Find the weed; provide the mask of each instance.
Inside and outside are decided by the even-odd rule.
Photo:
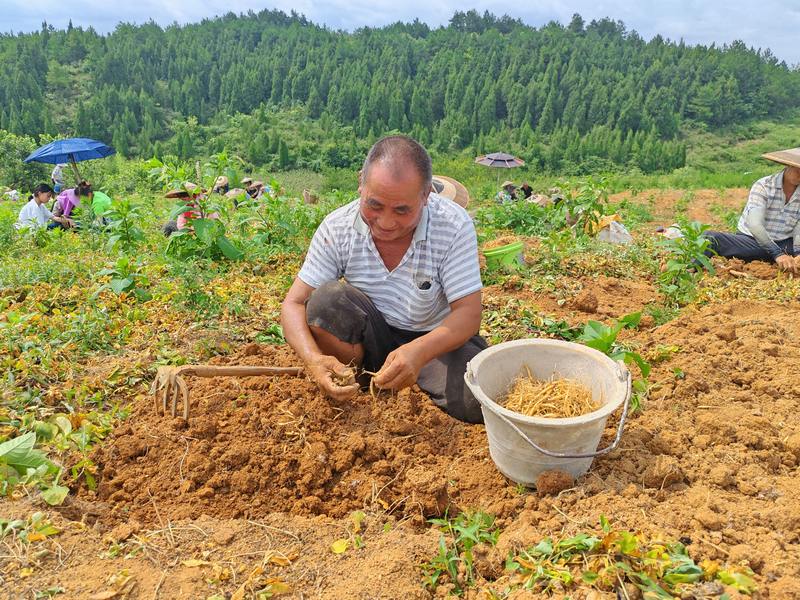
[[[525,308],[522,313],[520,321],[528,330],[532,334],[538,337],[544,337],[561,339],[569,341],[573,341],[580,335],[581,329],[572,326],[567,322],[563,320],[558,320],[544,315],[540,315]]]
[[[709,211],[721,221],[729,231],[736,231],[738,227],[738,223],[741,211],[728,208],[722,205],[714,203],[716,204],[710,204]]]
[[[696,294],[696,284],[702,275],[699,271],[701,267],[713,274],[715,270],[707,255],[712,241],[703,235],[709,227],[696,221],[689,222],[682,219],[679,223],[682,236],[675,239],[664,240],[659,244],[667,250],[668,258],[664,270],[658,275],[658,280],[662,293],[668,298],[680,305],[685,304],[692,300]]]
[[[139,225],[142,220],[141,209],[128,198],[113,199],[109,209],[102,214],[107,221],[107,228],[110,233],[108,244],[111,249],[118,247],[128,253],[144,240],[144,234]]]
[[[277,345],[281,345],[286,343],[282,327],[279,323],[272,323],[255,337],[255,341],[268,344]]]
[[[454,519],[431,519],[430,523],[438,527],[441,532],[437,555],[428,563],[422,565],[426,585],[431,591],[445,579],[452,583],[456,594],[461,595],[475,583],[473,548],[479,544],[495,545],[500,532],[494,525],[494,517],[482,512],[464,512]]]
[[[512,573],[511,587],[529,590],[535,593],[562,594],[579,584],[589,585],[602,592],[611,592],[622,589],[626,582],[639,588],[643,597],[650,600],[669,599],[679,595],[693,584],[708,580],[716,580],[734,587],[738,591],[749,594],[756,588],[751,573],[747,568],[724,569],[716,562],[704,561],[698,566],[681,543],[647,539],[630,531],[613,529],[605,517],[600,517],[601,532],[583,533],[556,541],[547,537],[534,546],[508,557],[506,571]]]
[[[673,305],[665,306],[658,304],[650,304],[645,307],[645,313],[651,316],[653,319],[655,327],[668,323],[676,318],[680,312],[678,307]]]
[[[686,219],[686,212],[689,205],[695,197],[695,192],[691,190],[685,192],[676,202],[674,208],[675,213],[678,219]]]
[[[16,520],[0,519],[0,539],[4,538],[8,536],[12,536],[26,544],[44,540],[49,537],[56,535],[61,532],[40,512],[35,512],[29,518]]]
[[[618,343],[617,338],[623,328],[636,328],[641,318],[641,313],[637,312],[626,315],[617,320],[611,327],[596,321],[589,321],[584,327],[583,332],[576,339],[586,345],[602,352],[614,360],[623,360],[627,365],[636,364],[642,377],[633,381],[633,393],[631,401],[631,412],[637,412],[641,407],[642,401],[646,398],[650,389],[647,379],[651,369],[650,364],[639,354]]]
[[[150,284],[148,279],[143,273],[143,267],[141,261],[136,261],[126,256],[122,256],[111,266],[98,272],[98,276],[111,276],[110,280],[99,287],[91,298],[95,299],[105,290],[110,290],[119,295],[125,293],[130,294],[135,297],[138,301],[143,302],[150,300],[153,295],[146,289]]]

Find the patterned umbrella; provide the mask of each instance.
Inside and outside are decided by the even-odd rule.
[[[499,152],[476,157],[475,162],[482,165],[497,168],[513,168],[526,165],[524,161],[509,154]]]
[[[524,161],[512,155],[500,152],[479,156],[475,158],[475,163],[494,168],[505,168],[505,169],[518,167],[526,165]],[[499,170],[498,172],[497,181],[499,186],[500,177]]]

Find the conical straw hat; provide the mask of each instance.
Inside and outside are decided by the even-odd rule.
[[[800,169],[800,147],[762,154],[762,157],[769,160],[782,164],[790,166],[799,167]]]
[[[433,175],[433,185],[435,193],[451,200],[464,208],[466,208],[470,200],[469,194],[467,188],[457,180],[446,176],[438,175]]]

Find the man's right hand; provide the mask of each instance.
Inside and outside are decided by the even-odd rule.
[[[355,396],[359,389],[359,385],[355,383],[347,385],[342,385],[334,378],[334,374],[344,377],[353,375],[353,370],[343,364],[334,357],[327,355],[320,355],[308,361],[307,366],[308,371],[323,392],[330,397],[336,400],[347,400]]]
[[[797,272],[798,266],[794,258],[794,257],[785,254],[780,256],[776,259],[776,263],[779,269],[782,271],[794,274],[798,273]]]

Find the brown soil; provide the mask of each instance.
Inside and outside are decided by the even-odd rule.
[[[196,518],[203,513],[225,518],[257,518],[278,511],[302,515],[326,515],[339,518],[366,507],[378,507],[403,516],[440,516],[452,501],[445,480],[431,476],[431,467],[444,470],[463,450],[461,439],[483,433],[449,418],[422,393],[410,391],[398,396],[361,394],[356,400],[339,403],[324,398],[310,380],[275,377],[257,377],[240,379],[197,379],[191,383],[192,414],[189,421],[159,417],[145,404],[94,457],[102,473],[96,498],[109,506],[102,519],[112,522],[132,517],[153,523],[158,511],[173,518]],[[252,344],[242,354],[216,359],[221,364],[297,364],[298,360],[288,351]]]
[[[593,313],[597,312],[599,302],[593,291],[590,289],[583,289],[571,302],[571,306],[577,310],[586,313]]]
[[[73,599],[104,590],[108,576],[125,568],[136,576],[138,591],[131,598],[206,598],[216,591],[236,591],[253,566],[267,562],[266,573],[290,584],[295,598],[426,598],[417,565],[436,553],[436,534],[426,531],[422,517],[476,507],[496,515],[504,532],[481,572],[500,574],[507,550],[534,544],[543,538],[594,529],[601,514],[618,526],[685,541],[693,558],[750,564],[756,574],[760,599],[800,598],[800,505],[795,501],[800,484],[800,384],[795,372],[800,356],[800,305],[739,301],[690,311],[668,325],[634,334],[644,353],[668,345],[680,348],[653,368],[651,396],[643,412],[630,418],[620,448],[596,460],[590,472],[553,497],[518,489],[499,474],[489,456],[484,428],[457,423],[433,406],[424,394],[412,392],[399,398],[360,396],[353,402],[335,403],[322,398],[304,379],[257,378],[190,382],[193,414],[188,423],[154,415],[149,399],[140,398],[131,417],[99,451],[100,486],[96,496],[84,491],[53,517],[69,530],[54,539],[64,549],[38,559],[34,576],[22,576],[19,562],[5,563],[6,597],[32,597],[32,590],[59,583]],[[98,557],[110,544],[101,540],[126,525],[157,547],[141,551],[131,559]],[[286,350],[256,346],[218,363],[296,365],[296,359]],[[369,513],[363,548],[336,555],[329,548],[334,539],[351,536],[350,512],[361,509]],[[181,564],[186,557],[242,566],[235,580],[213,582],[212,565],[192,569]],[[270,563],[264,556],[271,551],[297,555],[287,567]],[[92,531],[72,532],[65,518],[96,522]],[[592,287],[602,311],[607,297],[599,280]],[[0,516],[26,514],[6,503]],[[615,422],[609,422],[603,444],[609,441]]]
[[[735,277],[752,278],[768,280],[773,279],[778,275],[779,270],[775,264],[762,261],[757,261],[745,262],[739,259],[724,259],[718,258],[714,260],[715,268],[719,270],[719,275],[723,277]]]
[[[706,189],[690,191],[671,189],[652,189],[641,191],[634,195],[629,191],[614,194],[609,197],[610,201],[616,203],[626,199],[650,207],[655,221],[667,226],[672,223],[676,215],[676,206],[689,197],[689,204],[686,208],[686,214],[689,219],[716,226],[723,226],[723,221],[713,209],[733,210],[740,212],[744,208],[749,192],[747,188],[734,188],[722,190]]]
[[[500,308],[512,301],[522,303],[548,315],[556,315],[570,322],[583,323],[588,319],[602,320],[609,318],[617,318],[635,311],[640,311],[647,305],[658,300],[659,295],[653,283],[639,279],[624,279],[602,275],[588,277],[574,278],[565,277],[556,282],[556,291],[547,293],[535,292],[524,287],[524,281],[519,282],[520,290],[508,285],[487,286],[484,291],[484,305],[494,309]]]

